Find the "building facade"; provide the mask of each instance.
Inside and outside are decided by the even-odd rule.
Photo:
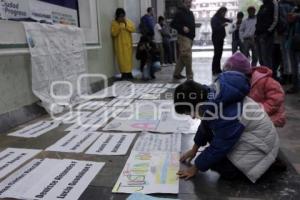
[[[196,21],[196,23],[202,26],[198,26],[195,41],[200,45],[210,45],[211,43],[211,36],[212,32],[210,22],[211,19],[218,9],[223,6],[227,8],[228,10],[227,17],[233,19],[235,19],[239,10],[239,0],[193,0],[193,3],[192,10],[194,13]],[[226,43],[230,43],[230,36],[229,35],[226,39]]]

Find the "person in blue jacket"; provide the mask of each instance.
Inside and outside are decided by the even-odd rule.
[[[209,145],[195,160],[195,165],[186,170],[178,171],[179,177],[188,179],[197,175],[198,171],[204,172],[211,170],[218,172],[223,179],[232,179],[240,177],[247,177],[254,183],[265,173],[276,160],[279,148],[279,140],[276,129],[270,119],[262,108],[255,102],[247,96],[250,90],[250,85],[247,77],[239,72],[224,72],[218,78],[215,84],[210,87],[191,81],[187,81],[176,88],[174,96],[175,111],[179,114],[183,114],[190,115],[194,118],[201,118],[202,120],[194,139],[194,145],[192,149],[183,155],[180,160],[182,162],[193,160],[196,156],[200,147],[205,147],[208,143]]]

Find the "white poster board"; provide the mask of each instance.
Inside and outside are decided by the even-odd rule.
[[[162,100],[156,101],[137,101],[129,107],[122,112],[119,116],[106,125],[103,130],[108,131],[122,131],[127,132],[146,131],[162,133],[191,133],[195,134],[197,130],[197,125],[198,121],[193,120],[188,116],[183,116],[176,114],[173,103],[172,101]]]
[[[179,170],[179,153],[152,152],[145,153],[139,152],[132,152],[116,184],[113,189],[113,193],[139,193],[148,194],[159,193],[178,194],[179,190],[179,182],[178,177],[176,174]]]
[[[8,135],[9,136],[17,137],[30,138],[35,138],[40,136],[56,128],[60,125],[61,122],[59,121],[41,121],[34,124],[28,126],[22,129]]]
[[[64,152],[71,153],[81,153],[89,147],[101,134],[102,133],[94,132],[71,132],[51,146],[46,149],[46,151]]]
[[[55,200],[63,199],[68,200],[77,200],[94,178],[103,167],[105,163],[100,163],[85,161],[66,160],[46,159],[44,160],[34,160],[4,180],[0,185],[0,198],[32,199]]]
[[[146,152],[152,152],[156,151],[165,152],[181,152],[181,134],[157,134],[145,133],[140,136],[134,146],[133,151]]]
[[[12,148],[8,148],[0,153],[0,179],[1,179],[7,175],[12,172],[24,163],[32,158],[41,152],[41,150],[23,149]]]
[[[136,136],[136,134],[130,133],[102,133],[102,134],[97,140],[86,152],[86,154],[99,155],[126,155],[127,152],[134,139]]]
[[[24,21],[25,32],[31,55],[32,73],[32,86],[33,92],[42,102],[42,104],[49,113],[60,113],[64,111],[65,106],[75,105],[81,101],[80,93],[86,95],[89,90],[87,80],[88,79],[80,78],[87,73],[87,53],[85,47],[85,42],[83,30],[75,26],[57,25],[51,25],[36,23],[25,23]]]

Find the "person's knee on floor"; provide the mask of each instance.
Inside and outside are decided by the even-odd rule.
[[[220,75],[214,86],[210,87],[199,84],[193,81],[187,81],[176,88],[174,96],[175,111],[179,114],[183,114],[190,115],[194,118],[201,118],[202,122],[194,139],[194,145],[192,149],[181,156],[181,161],[192,161],[195,157],[195,164],[187,170],[182,170],[178,172],[179,177],[188,179],[196,176],[199,171],[204,172],[215,168],[215,166],[222,166],[223,159],[228,159],[236,168],[250,180],[255,183],[268,169],[272,165],[276,158],[279,150],[279,138],[271,120],[260,106],[247,96],[250,90],[250,85],[247,78],[244,74],[237,72],[225,72]],[[198,151],[200,147],[204,147],[209,144],[201,154],[197,156]],[[207,135],[208,132],[213,132],[213,137],[211,143]],[[262,145],[266,148],[263,152],[261,149]],[[259,140],[253,140],[250,138],[259,138]],[[228,174],[229,177],[234,174]],[[251,116],[250,119],[246,116]]]

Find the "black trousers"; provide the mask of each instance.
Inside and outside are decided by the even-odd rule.
[[[224,159],[214,164],[210,169],[220,174],[221,178],[228,180],[232,180],[240,178],[245,178],[246,176],[229,160],[226,156]],[[202,126],[205,130],[200,131],[204,134],[203,137],[210,143],[211,143],[214,137],[214,135],[212,131],[207,127],[205,126],[206,125]]]
[[[214,38],[213,36],[212,40],[214,48],[214,54],[212,66],[212,70],[213,74],[218,74],[222,72],[221,67],[221,60],[223,52],[224,40],[223,38]]]

